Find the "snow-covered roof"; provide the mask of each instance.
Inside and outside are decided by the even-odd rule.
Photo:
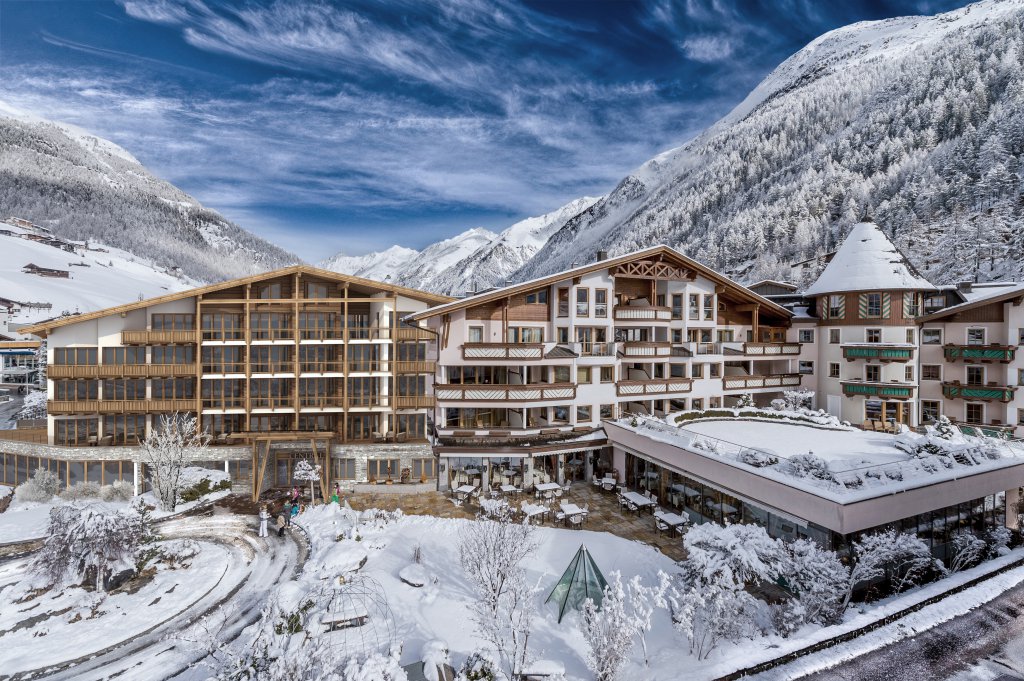
[[[992,303],[1010,299],[1020,296],[1024,296],[1024,283],[1004,283],[1006,284],[975,285],[970,292],[960,292],[962,296],[966,298],[966,302],[944,308],[921,318],[922,322],[935,320],[970,309]]]
[[[853,228],[835,255],[818,278],[804,293],[809,296],[843,292],[893,290],[935,290],[934,286],[918,273],[902,254],[874,223],[863,222]]]

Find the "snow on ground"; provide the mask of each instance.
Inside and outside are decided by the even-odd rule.
[[[322,569],[325,563],[339,565],[359,562],[345,555],[361,556],[366,551],[367,561],[359,573],[376,579],[382,586],[395,620],[399,640],[403,643],[402,665],[417,661],[423,645],[435,638],[446,642],[457,665],[480,645],[467,614],[474,597],[459,562],[458,539],[461,529],[477,521],[401,515],[397,520],[355,524],[356,513],[330,504],[306,511],[296,522],[310,533],[313,549],[302,580],[314,584],[316,576],[329,577]],[[564,663],[569,678],[586,679],[593,677],[583,664],[586,646],[578,628],[576,613],[566,616],[559,625],[555,606],[543,602],[571,561],[581,543],[585,543],[606,578],[618,569],[625,580],[639,574],[647,585],[655,584],[659,570],[676,574],[675,562],[651,547],[605,533],[538,527],[539,550],[526,564],[528,579],[539,588],[537,599],[538,615],[531,641],[532,656],[539,659],[556,659]],[[655,630],[647,639],[653,654],[652,669],[643,670],[638,646],[622,678],[677,679],[680,661],[694,661],[684,654],[664,609],[655,613]],[[402,582],[399,575],[414,564],[412,556],[417,544],[422,552],[422,567],[429,579],[425,588],[415,588]],[[361,537],[334,541],[338,535]]]
[[[133,638],[158,623],[186,609],[210,590],[228,571],[230,552],[224,547],[209,543],[175,541],[164,544],[169,551],[196,552],[181,564],[181,569],[170,569],[166,563],[159,564],[152,580],[145,583],[134,593],[118,592],[104,596],[78,587],[67,588],[59,593],[30,599],[30,583],[24,577],[29,564],[27,558],[0,565],[0,645],[4,651],[3,673],[10,674],[63,663]]]
[[[64,312],[87,312],[180,291],[200,285],[194,281],[171,275],[149,262],[116,248],[103,246],[107,252],[81,251],[81,255],[44,244],[16,237],[0,235],[0,250],[5,255],[0,262],[0,284],[5,298],[21,302],[49,302],[53,306],[50,310],[26,309],[11,318],[10,323],[30,323],[56,316]],[[22,268],[30,263],[42,267],[70,271],[70,279],[44,277],[22,272]],[[0,228],[21,234],[29,231],[0,222]]]

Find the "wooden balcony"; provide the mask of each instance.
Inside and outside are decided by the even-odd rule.
[[[397,360],[392,362],[393,372],[400,374],[416,374],[423,373],[434,374],[436,371],[436,362],[432,361],[417,361]]]
[[[795,387],[801,384],[802,375],[798,373],[787,373],[785,374],[753,375],[727,376],[722,378],[724,391],[725,390]]]
[[[435,397],[432,395],[418,395],[416,396],[394,396],[393,401],[396,409],[414,409],[431,408],[435,406]]]
[[[996,345],[944,345],[944,352],[945,360],[949,362],[963,361],[967,363],[1011,363],[1015,358],[1016,346]]]
[[[544,358],[544,345],[540,343],[521,344],[509,343],[467,343],[462,345],[462,356],[464,360],[539,360]]]
[[[620,356],[627,358],[662,357],[669,357],[672,351],[672,345],[668,342],[636,341],[627,341],[620,343]]]
[[[511,385],[493,384],[436,384],[434,390],[437,401],[441,402],[452,401],[489,401],[528,402],[576,399],[576,385],[569,383],[541,383],[539,384]]]
[[[1008,386],[1001,386],[991,383],[986,385],[962,384],[958,382],[944,382],[942,386],[943,396],[948,399],[958,399],[1009,402],[1013,400],[1016,387]]]
[[[434,340],[436,335],[424,329],[411,327],[406,325],[400,325],[394,329],[393,335],[395,340],[402,341],[425,340]]]
[[[305,395],[299,397],[299,404],[300,408],[343,408],[345,405],[345,398],[340,395]]]
[[[48,413],[52,415],[65,414],[122,413],[161,413],[195,411],[197,406],[197,399],[143,399],[141,400],[52,400],[48,402]]]
[[[802,347],[801,343],[794,342],[790,343],[784,342],[763,342],[759,343],[749,342],[743,344],[743,354],[749,356],[786,356],[799,355]]]
[[[663,395],[675,393],[684,393],[692,391],[692,378],[678,378],[659,379],[619,380],[616,384],[617,395],[621,397],[638,396]]]
[[[198,332],[194,330],[126,330],[121,332],[121,345],[185,344],[193,344],[197,342]]]
[[[108,364],[106,365],[50,365],[47,370],[48,377],[52,379],[60,379],[69,378],[76,379],[109,378],[187,377],[196,375],[196,364]]]
[[[900,362],[904,363],[912,360],[914,356],[914,347],[894,344],[874,343],[867,343],[863,344],[842,344],[843,357],[849,361],[862,360],[871,360],[883,363],[894,362]]]
[[[901,400],[913,398],[916,386],[911,384],[888,383],[859,381],[841,381],[843,391],[845,396],[862,396]]]
[[[313,362],[300,362],[300,374],[344,373],[346,368],[347,362],[343,360],[333,360],[335,361]]]
[[[672,318],[671,309],[667,307],[653,306],[642,306],[618,305],[613,308],[613,319],[616,321],[639,322],[670,322]]]

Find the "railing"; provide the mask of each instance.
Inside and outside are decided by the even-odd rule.
[[[195,343],[197,339],[197,332],[193,330],[126,330],[121,332],[121,345],[174,344],[184,344]]]
[[[218,362],[214,363],[203,363],[202,370],[204,374],[244,374],[246,371],[246,364],[242,362]]]
[[[288,327],[269,329],[251,329],[250,340],[254,341],[294,340],[295,334],[295,330],[289,326]]]
[[[613,308],[614,321],[671,321],[672,317],[671,309],[667,307],[653,306],[622,306],[620,305]]]
[[[513,385],[504,384],[480,385],[443,384],[435,385],[434,391],[437,401],[519,401],[526,402],[535,401],[575,399],[576,385],[569,383],[552,383],[550,384],[535,384]]]
[[[697,355],[717,355],[722,354],[722,343],[702,343],[695,343]]]
[[[394,406],[398,409],[410,409],[431,408],[435,406],[435,397],[431,395],[418,395],[416,396],[394,396]]]
[[[574,346],[578,346],[580,356],[597,357],[615,356],[616,344],[612,342],[577,342]]]
[[[913,397],[915,386],[914,385],[859,381],[841,381],[842,387],[845,396],[867,396],[888,397],[896,399],[909,399]]]
[[[900,346],[885,344],[861,344],[851,345],[847,344],[842,346],[843,357],[848,360],[867,359],[889,362],[893,361],[904,362],[912,360],[914,355],[914,347]]]
[[[625,357],[666,357],[670,355],[672,348],[671,343],[667,342],[635,341],[627,341],[620,344],[621,346],[620,354]]]
[[[201,400],[203,409],[232,409],[243,408],[245,405],[245,398],[241,396],[235,397],[208,397]]]
[[[300,373],[344,373],[347,362],[344,360],[337,360],[333,361],[311,362],[300,362]]]
[[[414,340],[431,340],[435,337],[431,332],[421,329],[403,325],[396,327],[393,331],[395,340],[403,341]]]
[[[320,328],[299,328],[299,336],[300,340],[342,340],[344,337],[344,327]]]
[[[963,433],[968,435],[992,437],[1003,439],[1011,439],[1016,430],[1016,426],[1012,424],[993,423],[989,424],[966,422],[961,422],[954,419],[949,420],[960,429]]]
[[[678,343],[672,345],[670,356],[675,357],[692,357],[696,352],[695,343]]]
[[[340,408],[345,406],[345,397],[336,395],[304,395],[299,398],[300,407],[307,408]]]
[[[800,386],[802,376],[798,373],[787,373],[785,374],[755,375],[737,376],[726,376],[722,378],[723,384],[723,389],[728,390],[758,388],[772,388]]]
[[[1004,402],[1012,402],[1016,388],[1010,386],[961,384],[956,382],[944,382],[942,386],[943,396],[948,399],[967,399],[988,401],[993,400]]]
[[[393,369],[395,373],[405,374],[414,373],[427,373],[432,374],[436,372],[436,362],[432,361],[414,360],[397,360],[392,362]]]
[[[252,374],[263,373],[275,374],[282,373],[294,373],[295,369],[295,362],[291,360],[276,362],[259,362],[251,364],[250,369]]]
[[[692,378],[670,378],[663,379],[621,380],[616,383],[617,396],[663,395],[669,393],[692,392]]]
[[[251,396],[250,403],[251,408],[273,408],[273,409],[294,407],[295,395],[288,395],[284,396]]]
[[[967,362],[994,362],[1009,363],[1015,359],[1016,346],[994,345],[945,345],[944,350],[945,361],[954,362],[960,360]]]
[[[463,359],[511,360],[543,359],[545,346],[541,343],[520,344],[510,343],[467,343],[462,345],[462,353]]]
[[[158,399],[104,400],[52,400],[48,402],[48,413],[52,415],[62,414],[117,413],[154,413],[184,411],[195,411],[197,403],[195,399]]]
[[[763,342],[759,343],[749,342],[743,343],[743,354],[753,356],[768,356],[797,355],[801,353],[802,343],[770,342]]]
[[[46,444],[48,440],[47,428],[32,428],[29,429],[0,430],[0,441],[27,442],[39,444]]]
[[[202,341],[244,341],[246,337],[244,329],[239,328],[235,329],[205,329],[201,331],[201,335]]]
[[[350,373],[366,373],[379,372],[383,371],[382,364],[384,363],[380,360],[369,360],[367,361],[362,360],[348,361],[347,370]]]
[[[194,376],[196,372],[196,364],[105,364],[103,365],[50,365],[47,371],[48,377],[52,379],[71,378],[130,378],[163,377]]]

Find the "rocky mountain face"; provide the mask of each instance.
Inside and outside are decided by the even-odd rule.
[[[982,2],[942,15],[859,23],[822,35],[777,68],[734,111],[689,143],[656,157],[625,178],[604,198],[569,221],[511,279],[524,280],[562,269],[601,248],[615,254],[663,242],[741,279],[790,278],[789,263],[831,251],[853,225],[870,215],[925,275],[937,282],[1020,277],[1024,268],[1024,202],[1021,198],[1021,157],[1024,145],[1024,4],[1020,0]]]
[[[154,176],[127,151],[109,141],[94,136],[74,126],[51,122],[15,112],[0,103],[0,217],[17,216],[51,229],[57,236],[80,241],[88,240],[118,247],[165,268],[179,267],[185,275],[201,281],[216,281],[284,266],[298,261],[297,257],[239,227],[169,183]]]

